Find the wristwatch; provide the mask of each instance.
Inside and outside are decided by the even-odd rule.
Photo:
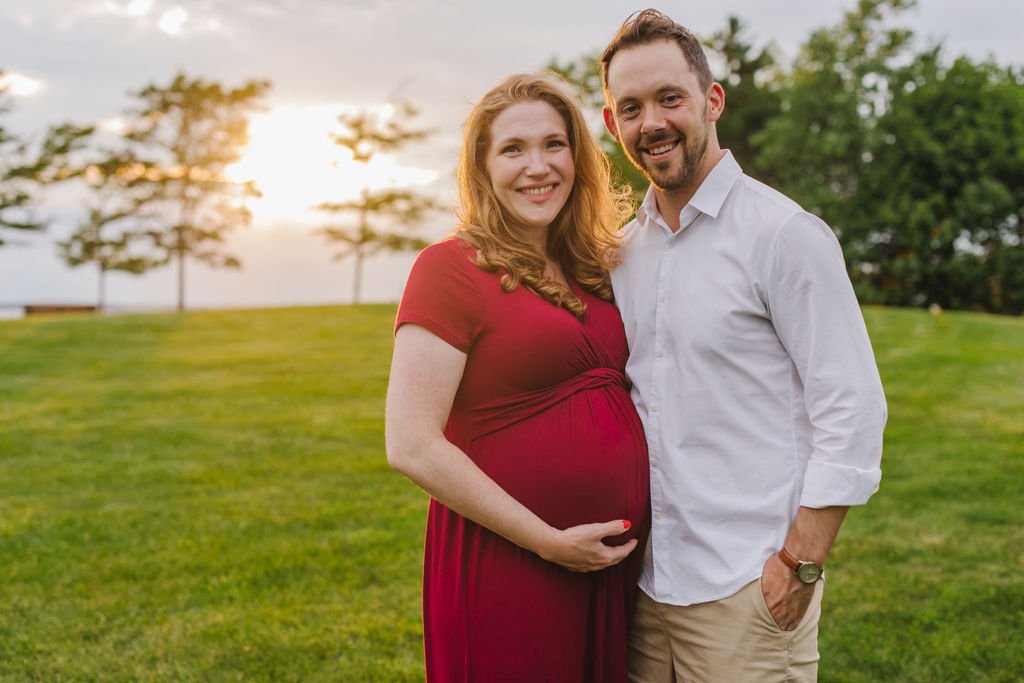
[[[778,553],[779,557],[786,566],[791,569],[796,576],[805,584],[812,584],[818,581],[823,575],[823,566],[815,562],[798,560],[783,547]]]

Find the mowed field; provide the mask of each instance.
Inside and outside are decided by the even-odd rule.
[[[356,306],[107,317],[55,318],[0,322],[0,681],[422,681],[419,581],[426,496],[386,465],[383,447],[383,414],[394,306]],[[821,681],[1021,681],[1024,669],[1024,320],[980,315],[869,308],[865,311],[890,405],[882,488],[868,506],[851,511],[831,557],[821,636]]]

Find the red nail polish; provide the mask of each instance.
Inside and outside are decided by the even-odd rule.
[[[628,520],[623,520],[623,525],[625,530],[631,529],[630,528],[632,523]]]

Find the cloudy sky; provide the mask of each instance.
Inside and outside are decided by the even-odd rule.
[[[38,136],[47,125],[67,120],[116,127],[118,116],[133,103],[128,93],[151,83],[166,84],[178,71],[233,86],[255,77],[273,82],[264,111],[253,118],[250,150],[233,173],[257,180],[265,197],[254,205],[254,224],[231,237],[230,247],[244,262],[242,271],[215,271],[192,265],[186,298],[193,307],[285,305],[344,302],[351,296],[351,263],[332,261],[330,249],[311,231],[324,220],[308,207],[321,201],[341,199],[357,191],[359,182],[412,184],[446,202],[453,202],[453,175],[461,124],[473,101],[506,74],[539,69],[552,58],[564,60],[599,51],[626,16],[647,3],[533,0],[511,2],[383,0],[0,0],[0,70],[6,71],[14,108],[3,124],[26,136]],[[32,303],[91,303],[97,277],[88,265],[70,270],[55,257],[55,241],[66,236],[83,214],[81,198],[65,191],[41,204],[39,214],[55,219],[47,234],[15,237],[20,244],[0,247],[0,307]],[[1020,0],[923,0],[900,19],[925,41],[942,40],[949,55],[993,56],[1002,64],[1024,64]],[[721,29],[731,13],[743,18],[756,44],[772,42],[788,57],[813,28],[835,24],[855,0],[720,0],[716,2],[672,2],[655,5],[703,36]],[[384,160],[372,173],[358,175],[326,137],[337,114],[347,107],[379,105],[395,98],[409,100],[421,108],[420,124],[435,131],[430,144]],[[108,281],[108,299],[113,307],[171,307],[175,291],[173,272],[169,267],[140,277],[112,274]],[[399,298],[411,255],[377,257],[366,267],[365,299],[385,301]],[[451,218],[442,214],[423,226],[422,236],[437,239],[453,226]]]

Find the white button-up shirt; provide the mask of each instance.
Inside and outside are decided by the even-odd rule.
[[[730,152],[725,154],[680,214],[680,229],[673,233],[659,213],[652,190],[623,232],[622,264],[611,274],[615,297],[622,314],[630,350],[626,371],[649,444],[653,524],[639,587],[654,599],[679,606],[726,598],[760,575],[765,561],[782,546],[799,506],[815,508],[864,504],[878,487],[886,404],[871,347],[837,239],[828,226],[783,195],[743,174]]]

